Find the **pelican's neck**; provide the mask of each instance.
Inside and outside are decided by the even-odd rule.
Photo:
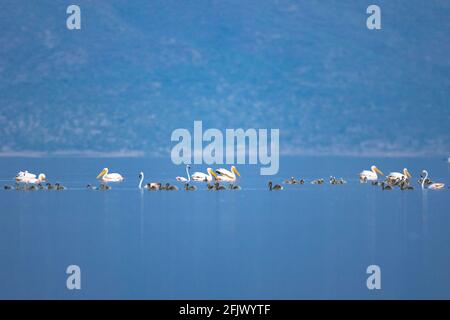
[[[233,165],[230,169],[230,171],[232,174],[232,178],[236,179],[236,175],[233,169]]]
[[[186,166],[186,171],[188,180],[186,181],[189,182],[190,181],[189,166]]]
[[[142,189],[142,185],[144,178],[144,174],[142,171],[139,185],[139,189]]]

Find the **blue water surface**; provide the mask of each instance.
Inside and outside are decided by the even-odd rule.
[[[145,171],[145,181],[164,181],[176,183],[173,177],[184,174],[184,167],[173,165],[168,159],[126,158],[0,158],[0,178],[3,184],[13,184],[12,177],[20,170],[46,174],[49,181],[62,183],[69,189],[64,191],[30,191],[0,190],[0,299],[59,299],[303,299],[308,298],[329,299],[385,299],[450,298],[450,229],[449,190],[423,191],[416,182],[422,169],[428,169],[433,180],[449,183],[450,165],[441,158],[407,158],[287,157],[281,159],[279,175],[272,177],[259,176],[259,166],[240,165],[240,191],[207,191],[202,184],[197,192],[142,192],[137,188],[139,171]],[[406,166],[413,173],[414,191],[384,191],[371,185],[358,183],[357,173],[373,164],[385,172],[400,171]],[[327,180],[330,174],[348,180],[346,185],[303,185],[287,186],[281,192],[269,192],[266,185],[269,180],[279,183],[292,176],[309,180],[322,177]],[[106,165],[113,172],[121,172],[126,180],[109,191],[89,191],[84,187],[89,183],[96,183],[95,177]],[[73,264],[81,267],[81,290],[67,290],[66,285],[66,267]],[[369,290],[366,285],[368,266],[374,264],[381,267],[381,290]],[[193,170],[205,171],[206,166],[193,166]]]

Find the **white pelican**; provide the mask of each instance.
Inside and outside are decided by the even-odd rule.
[[[28,171],[21,171],[16,175],[15,180],[18,182],[22,182],[22,180],[31,179],[32,179],[36,178],[36,174],[29,173]]]
[[[98,175],[96,178],[96,179],[100,179],[102,181],[106,183],[109,182],[121,182],[124,180],[123,176],[118,173],[109,173],[108,174],[109,170],[108,168],[104,168]]]
[[[412,177],[407,168],[403,168],[403,173],[395,172],[391,172],[387,177],[386,175],[386,180],[390,183],[397,183],[401,181],[407,181]]]
[[[189,173],[190,165],[186,165],[186,170],[187,178],[179,176],[176,177],[176,179],[177,181],[186,183],[190,182],[190,180],[191,178]]]
[[[376,181],[378,180],[378,176],[377,173],[384,175],[375,165],[372,165],[370,170],[366,170],[362,171],[359,175],[361,181]]]
[[[433,190],[443,189],[445,186],[445,184],[444,183],[433,183],[426,188]],[[425,170],[422,171],[422,172],[424,175],[421,186],[423,190],[424,188],[425,190],[425,181],[427,180],[428,176],[428,172]]]
[[[43,173],[39,174],[38,178],[26,177],[23,178],[19,181],[28,184],[38,184],[46,180],[46,178],[45,174],[41,174]]]
[[[239,177],[240,175],[240,174],[236,168],[235,166],[231,166],[231,170],[230,171],[226,169],[222,168],[216,170],[217,175],[216,180],[221,181],[223,181],[233,183],[237,180],[236,173]]]
[[[212,180],[217,178],[217,176],[215,172],[210,168],[207,168],[207,172],[208,174],[200,172],[197,172],[193,173],[191,177],[193,181],[211,182]]]

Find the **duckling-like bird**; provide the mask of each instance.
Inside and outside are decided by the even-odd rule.
[[[214,188],[216,191],[221,190],[225,190],[226,188],[218,183],[217,181],[214,185]]]
[[[410,183],[405,180],[403,180],[399,185],[400,189],[403,190],[411,190],[415,189],[413,187],[408,184]]]
[[[330,179],[330,184],[337,185],[344,184],[347,182],[342,178],[338,179],[333,176],[331,176]]]
[[[167,182],[164,188],[164,190],[171,191],[178,191],[178,187],[171,185],[168,183]]]
[[[213,184],[209,183],[207,183],[207,189],[210,190],[214,189],[215,187]]]
[[[293,177],[292,177],[289,179],[284,180],[284,182],[282,183],[287,184],[297,184],[297,182],[295,178]]]
[[[230,190],[241,190],[241,187],[238,185],[230,184],[229,187]]]
[[[6,185],[4,186],[4,190],[12,190],[12,186]]]
[[[383,181],[382,183],[381,181],[381,186],[382,190],[392,190],[392,186],[391,186]]]
[[[144,189],[150,190],[152,191],[156,190],[160,190],[161,188],[161,183],[159,182],[150,182],[152,183],[147,183],[144,185]],[[138,187],[139,189],[143,189],[142,188],[144,177],[144,173],[141,171],[138,177],[139,177],[140,181]]]
[[[322,179],[316,179],[312,181],[311,180],[311,184],[322,184],[324,183],[324,179],[320,178]]]
[[[94,190],[98,190],[98,187],[94,186],[90,184],[89,183],[86,187],[87,189]]]
[[[187,183],[184,185],[184,189],[187,191],[196,191],[197,189],[197,187],[193,185],[192,186],[188,184],[190,183]]]
[[[51,183],[46,183],[46,186],[47,190],[51,190],[55,189],[55,185],[54,187]]]
[[[100,190],[110,190],[113,188],[110,186],[102,183],[98,188]]]
[[[276,184],[277,185],[273,185],[272,181],[269,181],[268,185],[269,189],[269,191],[276,190],[283,190],[283,186]]]
[[[66,187],[59,183],[55,183],[55,186],[56,190],[66,190]]]

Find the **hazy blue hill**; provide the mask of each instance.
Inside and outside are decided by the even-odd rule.
[[[171,148],[170,133],[177,127],[192,128],[193,120],[203,120],[205,127],[228,128],[280,128],[283,153],[339,153],[409,154],[418,153],[447,154],[450,150],[450,58],[450,3],[445,1],[376,1],[382,7],[382,31],[369,31],[366,27],[366,9],[370,1],[263,1],[259,0],[209,1],[76,1],[82,10],[82,30],[70,31],[65,28],[67,1],[2,1],[0,12],[0,137],[3,154],[13,151],[106,151],[133,150],[162,155]]]

